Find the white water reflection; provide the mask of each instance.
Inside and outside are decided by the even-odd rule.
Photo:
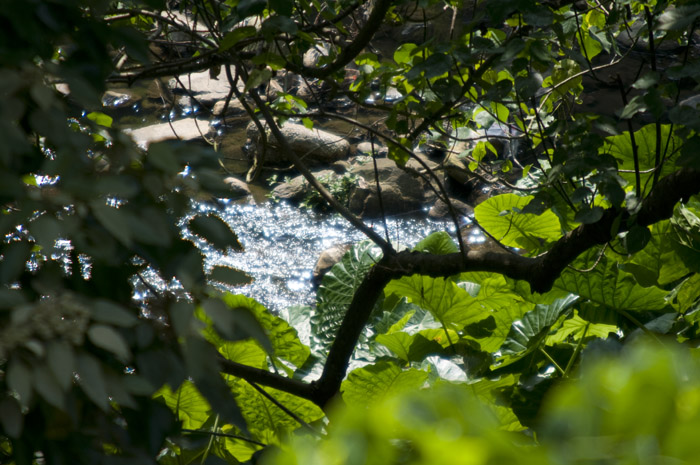
[[[340,243],[353,243],[367,238],[338,215],[322,215],[308,212],[287,204],[229,204],[222,208],[201,204],[195,209],[198,214],[215,213],[228,223],[245,248],[244,252],[223,253],[194,238],[192,239],[205,251],[207,267],[226,266],[242,270],[255,279],[251,284],[241,287],[230,288],[230,291],[251,296],[275,312],[293,305],[308,305],[314,302],[314,291],[312,281],[312,271],[321,251]],[[454,229],[451,223],[401,217],[387,218],[389,236],[393,243],[411,246],[433,231]],[[366,222],[384,236],[382,221]]]

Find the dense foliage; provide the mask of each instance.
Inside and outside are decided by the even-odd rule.
[[[695,1],[446,1],[184,0],[178,1],[30,0],[3,4],[0,16],[0,202],[0,461],[15,463],[233,463],[261,460],[265,463],[691,463],[698,453],[693,434],[700,421],[700,368],[697,361],[700,242],[700,113],[696,97],[700,73],[697,29],[700,7]],[[242,281],[240,271],[221,267],[205,271],[201,250],[181,233],[184,227],[214,247],[232,253],[241,248],[234,232],[215,214],[193,214],[191,200],[227,197],[215,151],[169,141],[141,150],[104,115],[101,100],[108,82],[131,82],[210,69],[216,75],[222,67],[236,98],[330,206],[367,235],[323,278],[314,308],[295,306],[276,316],[253,299],[220,291],[211,281]],[[459,160],[483,183],[508,187],[475,207],[474,220],[499,246],[496,250],[470,250],[461,236],[436,231],[410,250],[388,242],[334,199],[287,144],[278,127],[296,117],[309,127],[335,118],[349,122],[388,146],[388,156],[401,166],[429,146]],[[286,73],[301,77],[313,91],[312,104],[285,90],[261,94],[270,81]],[[364,124],[332,109],[337,98],[378,114],[378,124]],[[426,165],[420,173],[450,205],[442,179]],[[398,48],[386,51],[381,38],[414,26]],[[301,59],[311,48],[324,51],[312,66]],[[163,292],[152,285],[154,278],[178,284]]]

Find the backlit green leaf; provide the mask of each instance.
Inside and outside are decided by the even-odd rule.
[[[666,304],[665,300],[666,292],[655,287],[645,288],[636,283],[632,275],[619,269],[616,262],[604,256],[599,259],[600,251],[595,248],[580,255],[571,265],[578,270],[592,270],[584,272],[574,270],[570,268],[565,269],[554,285],[559,288],[614,309],[629,311],[652,310],[661,310]]]
[[[475,217],[479,224],[504,245],[512,247],[523,248],[529,251],[535,251],[541,249],[544,243],[557,240],[561,237],[561,227],[558,218],[550,209],[539,215],[520,213],[534,197],[530,196],[523,197],[515,194],[502,194],[488,199],[480,204],[474,209]]]
[[[353,370],[342,384],[341,389],[343,400],[350,406],[366,406],[391,396],[420,388],[428,378],[428,373],[414,369],[402,370],[397,364],[385,361]]]

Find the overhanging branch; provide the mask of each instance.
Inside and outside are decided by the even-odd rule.
[[[532,258],[510,254],[485,251],[468,251],[466,261],[461,254],[437,255],[420,252],[404,252],[387,254],[368,272],[354,296],[332,346],[322,376],[314,383],[305,383],[265,371],[227,361],[222,361],[222,371],[261,384],[277,388],[310,400],[323,407],[338,393],[350,359],[375,302],[389,281],[414,274],[436,277],[446,277],[469,271],[484,271],[493,272],[529,283],[533,291],[540,292],[548,291],[567,265],[582,253],[594,246],[610,241],[620,232],[626,231],[634,224],[648,226],[671,217],[676,203],[700,192],[700,169],[683,169],[661,179],[644,201],[636,216],[631,216],[625,210],[607,209],[599,222],[580,226],[564,236],[545,254]],[[615,232],[612,225],[620,218],[620,227]]]

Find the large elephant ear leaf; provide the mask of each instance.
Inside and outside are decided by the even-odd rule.
[[[415,251],[431,253],[437,255],[442,255],[459,252],[459,248],[450,235],[444,231],[439,231],[432,233],[419,242],[413,249]]]
[[[317,293],[317,304],[316,311],[312,318],[312,326],[317,335],[323,340],[330,342],[334,337],[350,304],[357,289],[369,270],[381,258],[381,252],[379,248],[368,240],[354,246],[345,254],[340,262],[334,265],[324,277]]]
[[[572,264],[572,268],[566,268],[555,282],[555,287],[580,296],[598,304],[620,311],[660,311],[667,305],[666,298],[667,292],[655,286],[644,287],[639,284],[633,275],[622,270],[616,261],[608,258],[598,249],[591,249],[579,256]],[[585,273],[576,270],[587,270]]]
[[[558,240],[562,236],[561,226],[558,218],[551,210],[547,210],[538,215],[527,213],[523,213],[523,209],[527,206],[534,197],[530,196],[519,196],[515,194],[502,194],[488,199],[477,206],[474,211],[476,220],[487,232],[502,244],[509,247],[521,248],[531,252],[539,251],[544,244]]]

